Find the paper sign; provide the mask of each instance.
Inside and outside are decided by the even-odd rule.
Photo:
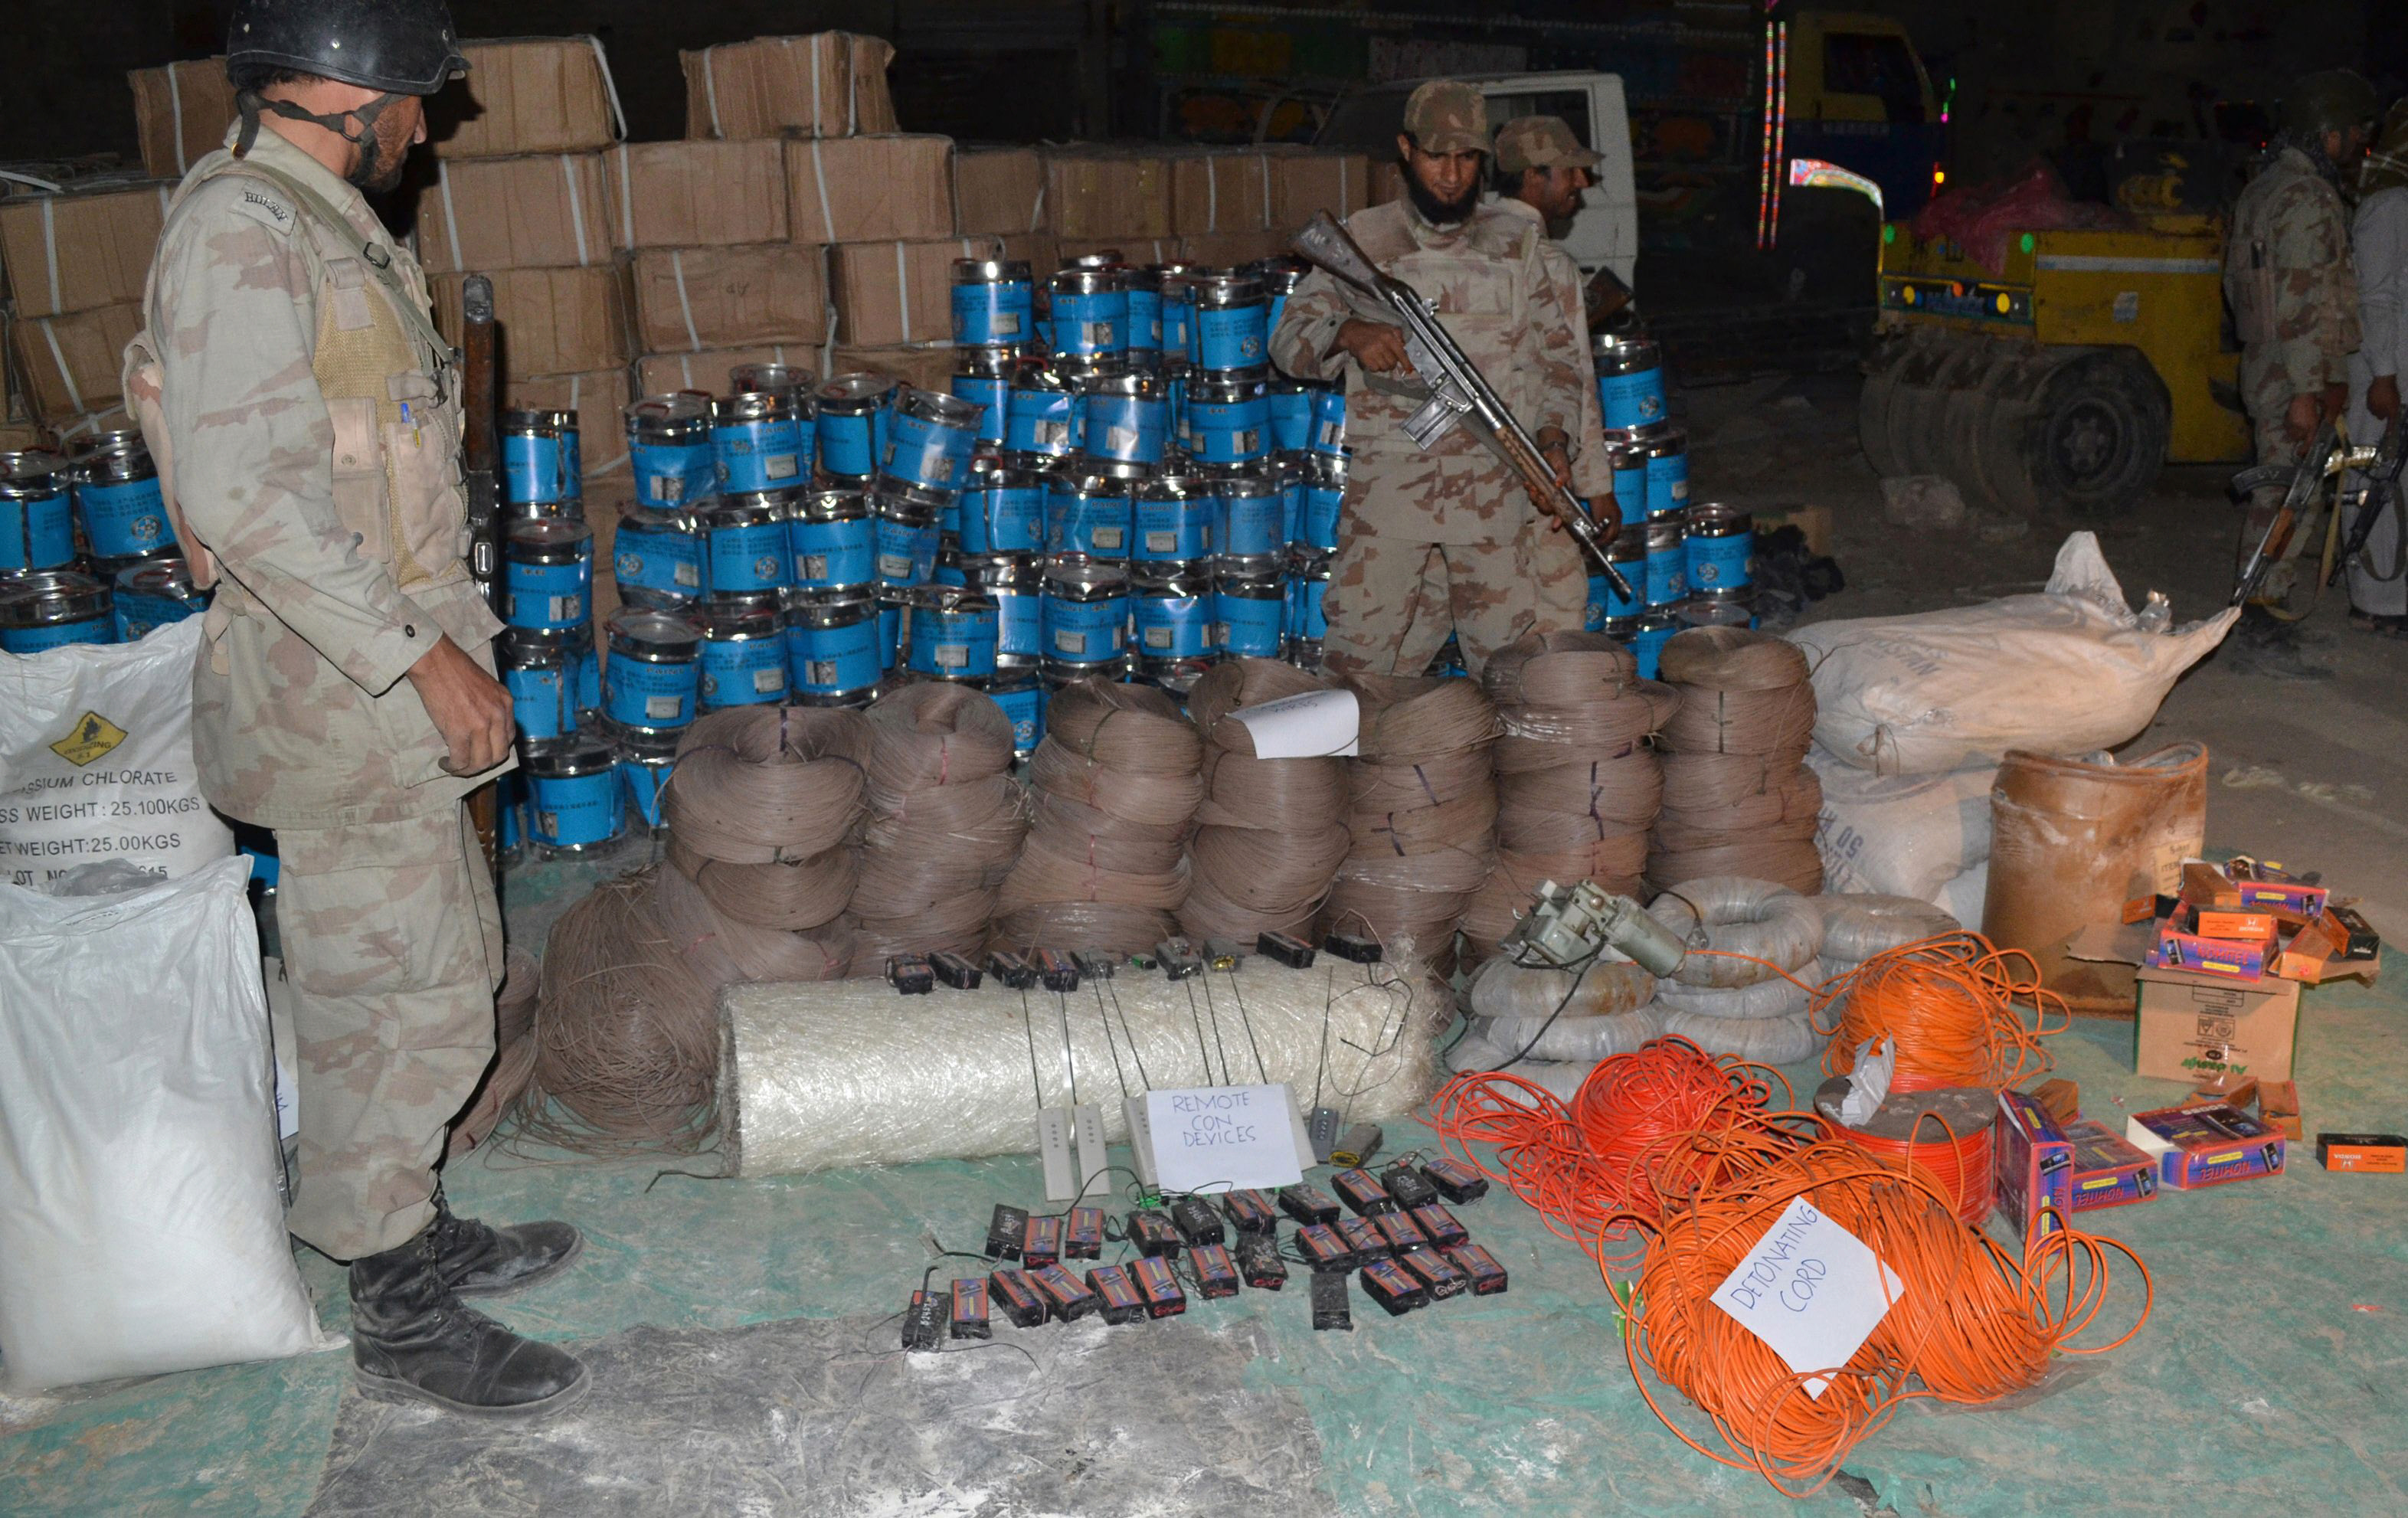
[[[1177,1192],[1210,1192],[1296,1184],[1302,1180],[1302,1167],[1296,1146],[1292,1097],[1283,1084],[1152,1090],[1146,1096],[1147,1118],[1160,1189]]]
[[[1794,1372],[1842,1368],[1902,1294],[1902,1281],[1858,1239],[1800,1197],[1795,1199],[1713,1295],[1712,1300],[1776,1352]],[[1811,1396],[1819,1398],[1829,1383],[1826,1378],[1814,1378],[1803,1382]]]
[[[1257,757],[1266,759],[1354,755],[1358,752],[1359,708],[1354,693],[1341,689],[1312,692],[1234,710],[1229,715],[1249,727]]]

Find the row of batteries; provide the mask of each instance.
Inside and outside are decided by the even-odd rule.
[[[1237,1296],[1240,1285],[1271,1292],[1284,1289],[1290,1259],[1310,1267],[1312,1320],[1316,1330],[1352,1328],[1347,1276],[1357,1271],[1365,1294],[1393,1316],[1458,1295],[1491,1296],[1506,1292],[1509,1275],[1489,1251],[1475,1243],[1440,1199],[1463,1205],[1486,1193],[1488,1181],[1464,1166],[1441,1157],[1420,1164],[1399,1163],[1379,1175],[1359,1167],[1336,1173],[1330,1192],[1303,1182],[1274,1193],[1239,1189],[1221,1196],[1218,1212],[1202,1196],[1179,1196],[1166,1209],[1141,1207],[1129,1211],[1118,1239],[1109,1239],[1105,1209],[1080,1205],[1062,1215],[1034,1215],[1007,1204],[996,1206],[983,1253],[1002,1263],[985,1276],[955,1279],[947,1293],[914,1292],[900,1333],[904,1350],[935,1350],[943,1339],[989,1339],[994,1311],[1023,1329],[1095,1315],[1112,1325],[1182,1313],[1190,1290],[1205,1301]],[[1133,1245],[1138,1256],[1126,1265],[1096,1265],[1080,1276],[1062,1262],[1098,1259],[1107,1240]],[[1277,1232],[1283,1211],[1297,1224],[1291,1247],[1283,1252]]]

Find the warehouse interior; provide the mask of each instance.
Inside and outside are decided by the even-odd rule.
[[[2013,1513],[2408,1508],[2396,1365],[2408,1350],[2408,1058],[2395,934],[2408,934],[2408,616],[2395,617],[2403,422],[2369,408],[2383,343],[2408,343],[2408,238],[2366,230],[2408,191],[2408,42],[2374,4],[1802,5],[1730,0],[1226,6],[1168,1],[448,5],[468,75],[437,89],[398,186],[368,196],[447,353],[383,447],[438,445],[468,551],[438,639],[486,622],[509,775],[468,774],[437,702],[335,786],[342,826],[301,820],[302,746],[222,752],[250,622],[292,634],[262,667],[309,689],[307,741],[344,732],[356,676],[221,507],[173,351],[146,416],[136,333],[175,311],[176,183],[227,136],[229,11],[350,12],[338,0],[129,0],[113,18],[27,0],[28,76],[0,117],[0,1511],[48,1514],[959,1514]],[[2352,270],[2314,336],[2344,395],[2271,445],[2229,267],[2316,80],[2345,69],[2375,104],[2325,193]],[[1442,294],[1423,320],[1343,274],[1346,250],[1435,292],[1381,229],[1430,226],[1426,101],[1479,103],[1480,228],[1508,224],[1535,118],[1565,120],[1587,191],[1519,246],[1566,280],[1557,349]],[[531,1414],[394,1370],[360,1261],[443,1245],[452,1217],[576,1228],[523,1289],[441,1298],[573,1358],[575,1385]],[[1457,537],[1380,601],[1381,515],[1448,469],[1502,490],[1546,551],[1476,585]],[[406,961],[482,953],[468,1036],[405,1022],[324,1034],[327,943]],[[412,1152],[361,1211],[412,1223],[324,1248],[334,1126],[393,1113]],[[443,792],[444,871],[350,869],[395,814],[360,808],[406,763]],[[1455,430],[1407,439],[1454,344]],[[1344,333],[1367,322],[1417,335],[1383,372]],[[378,1060],[429,1086],[340,1096]],[[1395,669],[1359,655],[1386,617]]]

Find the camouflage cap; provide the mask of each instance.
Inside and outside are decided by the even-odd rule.
[[[1401,126],[1425,152],[1490,151],[1486,101],[1475,88],[1455,80],[1432,80],[1416,87],[1406,104]]]
[[[1531,168],[1571,167],[1593,170],[1601,161],[1600,155],[1583,147],[1568,123],[1559,117],[1540,115],[1517,118],[1498,127],[1494,149],[1498,168],[1510,174]]]
[[[2316,135],[2328,131],[2345,131],[2356,125],[2372,123],[2380,109],[2380,100],[2371,83],[2353,70],[2334,69],[2309,74],[2296,80],[2283,97],[2281,122],[2286,131],[2304,135]]]

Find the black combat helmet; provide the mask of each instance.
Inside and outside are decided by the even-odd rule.
[[[251,64],[288,69],[391,93],[429,96],[467,70],[445,0],[236,0],[227,39],[227,65],[231,72]]]
[[[2362,76],[2344,68],[2309,74],[2296,80],[2281,100],[2281,124],[2286,132],[2300,139],[2313,139],[2329,131],[2346,131],[2355,126],[2372,124],[2381,107],[2374,89]]]

